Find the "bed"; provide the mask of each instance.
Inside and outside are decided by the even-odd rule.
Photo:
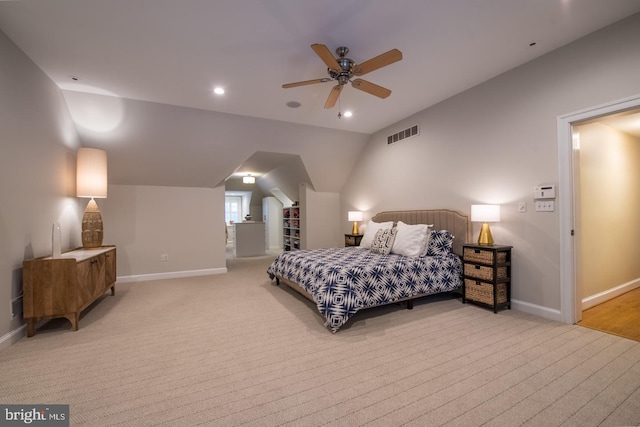
[[[387,231],[378,231],[371,246],[368,241],[363,247],[350,247],[289,251],[279,254],[267,270],[268,276],[278,284],[284,283],[315,303],[320,314],[324,317],[326,326],[335,333],[360,310],[383,305],[407,301],[407,307],[412,309],[413,299],[439,293],[457,291],[462,287],[462,244],[471,241],[471,226],[468,216],[458,211],[442,209],[438,210],[414,210],[381,212],[374,216],[369,224],[370,230],[365,232],[364,242],[378,227]],[[428,240],[418,256],[406,256],[407,252],[379,250],[380,238],[408,230],[425,229],[425,224],[431,226],[428,230]]]

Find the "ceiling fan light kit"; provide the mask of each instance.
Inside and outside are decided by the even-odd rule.
[[[343,86],[350,82],[353,87],[382,99],[386,98],[391,94],[391,90],[359,78],[353,79],[354,76],[361,76],[398,61],[402,60],[402,53],[397,49],[392,49],[384,53],[359,64],[346,57],[349,51],[348,47],[338,47],[336,50],[337,58],[335,58],[326,45],[320,44],[312,44],[311,47],[321,60],[327,65],[328,69],[329,78],[316,79],[290,83],[282,85],[283,88],[289,88],[312,84],[323,83],[329,81],[336,81],[338,84],[332,88],[323,108],[330,108],[334,107],[341,93]]]

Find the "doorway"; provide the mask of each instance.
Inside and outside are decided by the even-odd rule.
[[[593,186],[593,178],[597,184],[597,172],[588,171],[591,175],[591,181],[582,179],[586,172],[584,162],[580,163],[581,145],[580,132],[575,130],[582,125],[591,125],[601,131],[607,128],[606,122],[616,116],[631,116],[631,112],[640,113],[640,96],[631,98],[558,118],[559,184],[560,194],[568,195],[559,199],[560,222],[561,301],[561,316],[563,322],[573,324],[581,320],[583,307],[590,304],[595,305],[637,287],[640,275],[633,272],[620,276],[618,270],[613,271],[618,275],[613,279],[622,282],[594,292],[594,287],[583,288],[583,277],[590,273],[583,268],[586,261],[584,252],[590,247],[596,246],[600,243],[598,235],[602,241],[614,239],[623,224],[629,220],[617,218],[623,211],[613,208],[596,223],[582,224],[585,218],[584,212],[592,210],[582,206],[584,202],[604,204],[607,192],[594,195],[590,193],[583,201],[583,185]],[[615,179],[621,179],[623,168],[609,170]],[[620,186],[605,182],[614,193],[618,191]],[[611,256],[622,253],[623,246],[616,248]],[[634,234],[636,243],[639,237],[633,229],[630,233]],[[584,238],[593,240],[584,246]],[[626,282],[619,277],[631,277]],[[639,193],[636,184],[634,196]],[[627,160],[624,155],[617,160]],[[617,194],[618,200],[626,198]],[[633,208],[634,214],[638,208]],[[609,263],[603,269],[609,268]]]
[[[225,220],[226,232],[227,246],[233,245],[235,238],[235,229],[233,224],[238,223],[243,221],[247,214],[250,214],[250,206],[252,193],[244,191],[225,191]]]

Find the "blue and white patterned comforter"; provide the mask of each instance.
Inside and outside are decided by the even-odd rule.
[[[391,254],[385,255],[374,253],[367,249],[356,247],[290,251],[278,255],[267,271],[271,279],[277,276],[294,282],[303,287],[317,305],[318,310],[326,320],[325,325],[335,332],[343,325],[360,309],[391,303],[418,295],[452,291],[461,287],[462,264],[460,258],[452,253],[440,256],[412,257]]]

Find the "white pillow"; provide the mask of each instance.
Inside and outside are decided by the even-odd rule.
[[[412,257],[425,256],[427,252],[430,233],[430,229],[433,225],[422,224],[410,225],[398,220],[396,237],[392,248],[391,253]]]
[[[374,222],[370,220],[367,225],[363,236],[360,243],[360,247],[370,249],[374,238],[378,230],[383,229],[389,229],[393,227],[393,221],[378,223]]]

